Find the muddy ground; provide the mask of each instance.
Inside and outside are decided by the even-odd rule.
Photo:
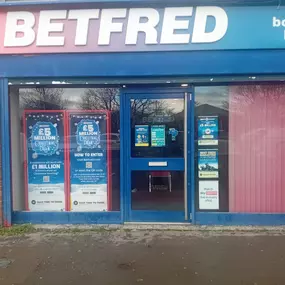
[[[285,284],[285,233],[256,232],[228,232],[194,231],[190,232],[163,230],[116,230],[114,231],[88,231],[81,233],[70,232],[66,233],[38,232],[19,237],[0,237],[0,285],[10,284],[41,285],[72,284],[77,285],[90,284],[103,285],[107,284],[122,285],[144,284],[153,285],[184,285],[195,284],[228,285],[241,284],[264,285]]]

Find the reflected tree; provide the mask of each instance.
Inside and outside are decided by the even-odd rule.
[[[117,88],[90,88],[85,91],[82,98],[81,108],[83,109],[87,109],[106,110],[115,111],[119,110],[120,104],[119,89]]]
[[[64,98],[63,93],[64,95],[64,89],[60,88],[34,88],[32,89],[21,89],[20,103],[20,107],[23,109],[28,109],[51,110],[55,110],[64,109],[68,108],[69,103],[68,99]]]
[[[156,115],[161,114],[163,114],[168,111],[167,110],[164,105],[162,100],[139,99],[138,99],[134,99],[131,103],[131,107],[132,115],[135,116],[142,115],[142,116],[146,114],[150,116],[156,114]]]
[[[107,110],[111,111],[112,121],[112,132],[117,132],[120,128],[120,105],[119,88],[91,88],[86,90],[82,98],[82,101],[79,108],[90,110]],[[162,100],[136,99],[131,101],[131,115],[137,118],[141,118],[146,115],[149,116],[162,115],[172,115],[173,111],[166,107]]]
[[[120,105],[119,88],[89,88],[84,92],[80,106],[81,109],[90,110],[107,110],[111,111],[111,124],[112,132],[118,133],[120,129]]]
[[[229,102],[230,101],[226,100],[222,102],[222,109],[223,109],[228,111],[229,109]]]
[[[173,124],[179,128],[177,129],[181,129],[184,127],[180,125],[181,120],[183,122],[184,115],[183,111],[178,113],[173,110],[175,109],[170,107],[171,105],[166,103],[162,98],[162,100],[144,99],[135,99],[137,100],[132,100],[131,104],[132,120],[131,119],[133,129],[137,124],[167,124],[170,128]]]
[[[285,104],[285,85],[274,85],[274,89],[271,85],[241,85],[239,86],[235,86],[231,88],[231,94],[232,92],[231,101],[232,107],[236,109],[242,109],[244,107],[255,103],[259,100],[266,100],[269,104],[269,102],[280,101],[280,103],[283,99]]]

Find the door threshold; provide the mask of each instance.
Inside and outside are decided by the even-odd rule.
[[[191,223],[187,221],[183,222],[176,222],[178,223],[174,222],[124,222],[124,225],[167,225],[165,226],[170,225],[175,225],[180,226],[191,225]]]
[[[137,230],[152,230],[165,231],[169,230],[178,231],[187,231],[192,230],[196,227],[195,226],[189,222],[181,223],[182,222],[176,223],[172,223],[174,222],[169,223],[165,222],[125,222],[123,227],[126,229]]]

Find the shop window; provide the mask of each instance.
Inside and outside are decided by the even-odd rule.
[[[202,211],[228,211],[228,196],[229,190],[228,186],[229,176],[228,157],[229,159],[228,146],[229,131],[228,124],[229,120],[228,99],[229,87],[197,87],[195,90],[195,150],[196,202],[196,209]]]
[[[263,85],[249,85],[206,87],[199,87],[195,88],[196,100],[195,108],[196,166],[196,208],[200,211],[223,211],[253,213],[285,213],[285,197],[284,193],[285,182],[283,173],[285,168],[285,85],[269,84]]]
[[[115,88],[53,88],[49,87],[25,88],[18,88],[11,86],[10,91],[11,135],[12,169],[13,209],[17,211],[68,211],[85,212],[120,211],[120,110],[119,89]]]

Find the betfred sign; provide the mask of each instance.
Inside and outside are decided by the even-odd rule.
[[[91,5],[89,9],[26,10],[0,11],[0,54],[66,53],[93,52],[129,52],[152,51],[178,51],[211,50],[267,49],[285,49],[285,7],[276,8],[275,6],[249,7],[221,7],[213,6],[150,8],[132,8],[98,9]]]
[[[2,12],[0,23],[3,28],[0,35],[3,41],[0,47],[0,53],[41,53],[64,52],[108,52],[174,50],[191,49],[189,45],[214,43],[219,41],[227,34],[228,22],[228,16],[224,9],[219,7],[169,7],[164,9],[142,8],[94,9],[47,10],[33,11],[12,11]]]

